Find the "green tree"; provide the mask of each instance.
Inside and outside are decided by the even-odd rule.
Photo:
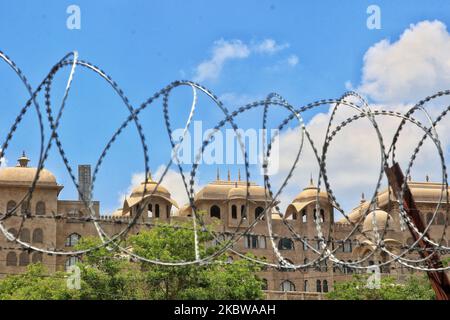
[[[436,297],[426,276],[411,275],[404,282],[397,282],[392,276],[382,277],[379,288],[367,288],[367,281],[368,275],[354,275],[351,281],[339,282],[334,285],[334,290],[327,293],[327,298],[333,300],[430,300]]]
[[[61,272],[52,275],[48,275],[43,265],[39,263],[37,264],[29,265],[25,273],[17,275],[10,275],[0,281],[0,300],[47,300],[76,299],[80,298],[80,290],[68,289],[67,284],[66,274]]]

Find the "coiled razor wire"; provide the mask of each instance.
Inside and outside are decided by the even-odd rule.
[[[270,93],[266,99],[249,103],[230,112],[215,94],[200,84],[188,80],[175,81],[153,94],[138,107],[134,108],[119,85],[105,72],[95,65],[78,59],[78,52],[69,53],[56,63],[34,91],[23,73],[13,60],[0,50],[0,57],[14,72],[24,85],[30,97],[20,111],[1,146],[0,159],[4,155],[21,121],[32,105],[36,109],[40,132],[40,151],[36,174],[26,194],[15,206],[0,214],[0,230],[7,239],[18,244],[23,250],[34,251],[51,255],[77,256],[104,247],[110,249],[114,247],[134,259],[159,265],[174,266],[213,263],[214,259],[226,252],[230,252],[242,258],[270,267],[297,270],[319,265],[329,260],[343,268],[362,270],[372,267],[364,263],[379,252],[387,254],[390,258],[375,265],[380,267],[396,262],[408,268],[423,271],[445,271],[450,267],[434,268],[427,267],[425,263],[434,253],[449,252],[450,247],[442,244],[446,236],[449,214],[448,178],[444,153],[435,127],[450,111],[449,105],[434,121],[423,105],[437,98],[450,95],[450,90],[441,91],[422,100],[404,114],[386,110],[372,110],[364,98],[355,92],[348,92],[337,99],[326,99],[313,102],[301,107],[293,106],[277,93]],[[136,126],[144,155],[145,176],[149,177],[149,150],[139,117],[141,112],[155,103],[162,96],[164,121],[172,149],[172,154],[152,192],[147,192],[148,179],[144,183],[144,189],[135,214],[131,215],[125,228],[110,237],[100,223],[107,220],[97,218],[92,201],[95,183],[102,164],[113,144],[131,122]],[[420,232],[408,216],[401,200],[407,187],[406,179],[397,198],[401,228],[411,227],[419,238],[398,255],[388,249],[384,241],[389,221],[389,215],[380,233],[375,217],[376,201],[389,160],[395,163],[397,142],[406,123],[413,124],[424,132],[409,161],[406,171],[408,177],[418,154],[426,139],[430,139],[436,147],[440,159],[442,172],[441,193],[432,217],[428,222],[424,231]],[[81,191],[58,134],[60,120],[65,109],[77,66],[87,69],[108,83],[119,97],[129,113],[102,150],[93,170],[92,184],[87,200]],[[87,218],[70,218],[92,222],[101,241],[98,245],[82,250],[70,251],[54,248],[40,248],[21,240],[19,235],[25,221],[34,218],[28,211],[17,216],[16,210],[24,205],[28,206],[54,142],[65,167],[89,214]],[[194,261],[163,261],[140,256],[121,245],[121,240],[125,239],[131,227],[137,224],[141,215],[146,211],[144,198],[151,197],[160,185],[172,164],[176,164],[189,200],[189,208],[192,212],[194,240]],[[194,184],[201,158],[206,148],[213,140],[214,135],[229,123],[234,131],[244,158],[246,190],[244,213],[234,231],[221,233],[209,230],[194,201]],[[326,163],[327,152],[334,139],[347,125],[367,117],[375,132],[380,146],[380,168],[378,178],[369,204],[356,222],[350,220],[335,197],[327,174]],[[314,220],[317,233],[318,248],[311,246],[309,239],[297,232],[289,220],[283,218],[277,200],[292,177],[297,166],[305,144],[310,144],[319,167]],[[250,176],[248,156],[239,129],[234,120],[237,116],[257,107],[263,107],[262,128],[266,133],[269,108],[283,108],[291,114],[279,124],[276,133],[268,144],[263,139],[263,158],[265,205],[263,212],[249,223]],[[178,157],[178,151],[189,129],[196,111],[198,92],[204,93],[225,115],[203,141],[197,152],[188,179]],[[300,143],[291,167],[278,190],[273,191],[268,173],[272,146],[281,132],[293,120],[297,120],[300,130],[298,139]],[[298,241],[317,255],[317,259],[301,264],[294,264],[283,256],[274,240],[280,236],[274,234],[272,227],[273,209],[280,214],[281,220],[292,235],[287,237]],[[266,222],[269,239],[278,263],[271,263],[240,252],[233,247],[240,239],[250,234],[256,225],[262,221]],[[169,97],[173,90],[184,86],[192,88],[190,111],[181,138],[177,143],[173,140],[171,123],[169,115]],[[374,245],[368,254],[356,261],[343,261],[335,254],[346,241],[355,236],[361,225],[371,214],[374,239],[370,239],[362,232],[358,233]],[[333,233],[333,223],[327,223],[328,229],[323,231],[323,221],[320,214],[322,204],[319,197],[322,182],[325,187],[330,205],[343,215],[352,228],[342,240],[334,241],[330,238]],[[333,105],[321,151],[316,146],[302,117],[302,113],[326,105]],[[55,75],[66,67],[71,68],[59,109],[52,106],[51,92]],[[382,116],[401,119],[390,146],[386,148],[376,117]],[[439,241],[434,241],[426,236],[443,203],[446,211],[442,235]],[[198,232],[208,232],[216,243],[222,244],[209,256],[200,257]],[[430,255],[420,259],[413,259],[405,255],[422,249],[415,247],[421,239],[432,246]],[[49,137],[45,138],[41,107],[36,98],[44,90],[45,110],[51,129]],[[346,107],[357,112],[332,128],[338,108]],[[13,216],[21,218],[19,229],[15,236],[5,228],[4,221]],[[423,124],[412,116],[417,111],[422,111],[429,124]],[[62,218],[55,216],[48,218],[57,219]],[[391,191],[388,187],[388,200]]]

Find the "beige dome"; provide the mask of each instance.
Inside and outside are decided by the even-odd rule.
[[[228,199],[245,199],[247,195],[247,191],[245,187],[237,187],[237,186],[235,187],[230,189],[228,193]]]
[[[153,181],[151,177],[147,178],[147,182],[143,182],[138,186],[133,189],[131,194],[130,197],[142,197],[144,194],[144,188],[145,190],[145,194],[148,195],[159,195],[165,197],[170,198],[170,192],[164,187],[160,184],[156,189],[157,183],[158,182]]]
[[[293,202],[305,202],[313,200],[315,200],[318,195],[320,200],[328,200],[328,193],[324,191],[319,191],[318,193],[318,189],[313,183],[311,179],[309,186],[305,188],[294,198]]]
[[[0,183],[17,184],[25,184],[30,185],[34,180],[36,176],[37,168],[21,167],[9,167],[5,168],[0,168]],[[55,176],[49,171],[43,168],[39,173],[38,185],[55,185],[57,184]]]
[[[376,224],[378,231],[383,231],[386,225],[386,221],[392,221],[392,219],[387,212],[384,211],[380,209],[376,209],[376,210],[370,212],[366,217],[363,224],[363,228],[362,232],[368,232],[373,230],[373,220],[375,217]]]

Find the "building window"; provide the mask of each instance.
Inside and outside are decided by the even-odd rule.
[[[8,228],[8,233],[9,233],[16,238],[17,236],[17,232],[15,228],[10,228],[9,230]],[[9,238],[8,241],[10,241]]]
[[[65,263],[65,268],[67,272],[68,270],[71,266],[74,266],[81,261],[80,260],[78,257],[72,256],[68,258]]]
[[[244,244],[245,248],[255,249],[259,247],[258,244],[258,236],[256,235],[246,235],[244,238]]]
[[[166,205],[166,215],[167,219],[170,219],[170,206],[168,205]]]
[[[236,205],[232,205],[232,214],[231,212],[232,219],[237,219],[237,209]]]
[[[324,210],[322,209],[320,209],[320,217],[321,219],[320,221],[322,224],[325,220]],[[314,219],[317,220],[316,209],[314,209]]]
[[[307,214],[305,209],[304,209],[301,211],[302,223],[306,223],[307,221]]]
[[[327,280],[323,280],[323,292],[326,293],[329,291],[328,286],[328,282]]]
[[[159,204],[155,204],[155,218],[159,218],[160,216],[160,208]]]
[[[303,244],[303,250],[306,251],[308,250],[308,239],[306,238],[304,238],[302,242]]]
[[[278,249],[281,250],[294,250],[294,245],[292,240],[287,238],[281,238],[278,243]]]
[[[14,208],[15,210],[16,205],[17,205],[15,201],[11,200],[9,202],[8,200],[7,207],[7,213],[13,213]]]
[[[24,214],[28,214],[29,212],[29,201],[23,201],[21,207],[21,213]]]
[[[295,271],[295,269],[287,266],[283,263],[280,268],[280,271],[284,272],[289,271],[287,272],[291,271]],[[285,261],[291,265],[293,265],[293,262],[292,261],[288,259],[284,259]]]
[[[280,288],[281,291],[286,292],[295,291],[295,286],[291,281],[287,280],[286,280],[281,283]]]
[[[40,252],[34,252],[32,255],[32,262],[33,264],[38,263],[42,263],[43,259],[42,258],[42,253]]]
[[[257,207],[255,210],[255,220],[258,219],[259,216],[264,214],[264,208],[260,207]],[[264,218],[263,216],[262,219]]]
[[[242,218],[246,218],[246,207],[245,205],[241,205],[241,216]]]
[[[444,213],[438,213],[437,215],[437,219],[436,223],[439,225],[445,225],[445,220]]]
[[[23,228],[20,232],[20,240],[23,242],[25,242],[29,243],[30,241],[30,233],[29,229],[25,228]]]
[[[295,210],[292,214],[292,218],[293,220],[297,220],[297,213]]]
[[[153,217],[153,213],[152,204],[148,204],[148,210],[147,215],[149,218]]]
[[[259,248],[262,249],[266,249],[266,240],[265,236],[259,236],[258,243],[259,241]]]
[[[80,235],[76,233],[71,233],[66,239],[65,245],[66,247],[70,247],[74,246],[78,243],[81,238],[81,236]]]
[[[343,252],[347,252],[348,253],[352,252],[352,243],[350,239],[348,239],[344,242],[343,247]]]
[[[45,203],[43,201],[39,201],[38,203],[37,201],[36,208],[36,215],[45,215],[46,208],[45,207]]]
[[[308,287],[308,280],[304,280],[304,291],[307,292],[308,292],[309,288]]]
[[[14,252],[8,252],[6,259],[6,266],[17,266],[17,254]]]
[[[19,266],[27,266],[29,263],[29,253],[25,251],[23,251],[19,256]]]
[[[262,282],[262,290],[268,290],[268,283],[267,279],[264,279],[263,277]]]
[[[316,292],[322,292],[321,282],[320,280],[316,280]]]
[[[33,231],[32,240],[33,243],[43,243],[43,230],[40,228],[38,228]]]
[[[220,219],[220,209],[217,205],[213,205],[210,210],[210,216],[211,218],[215,218]]]

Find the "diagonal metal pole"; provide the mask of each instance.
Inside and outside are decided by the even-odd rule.
[[[432,287],[435,292],[437,300],[450,300],[450,283],[445,271],[426,271]],[[425,225],[421,217],[411,192],[407,185],[402,200],[405,211],[416,227],[419,232],[424,233]],[[389,184],[398,200],[402,187],[404,183],[404,175],[398,163],[394,163],[392,167],[385,169]],[[419,250],[419,253],[422,258],[430,257],[427,261],[429,268],[442,268],[443,265],[437,252],[432,250],[433,246],[422,239],[418,242],[418,246],[424,250]],[[419,234],[412,228],[408,224],[408,227],[415,241],[419,239]],[[428,237],[427,233],[424,234]]]

